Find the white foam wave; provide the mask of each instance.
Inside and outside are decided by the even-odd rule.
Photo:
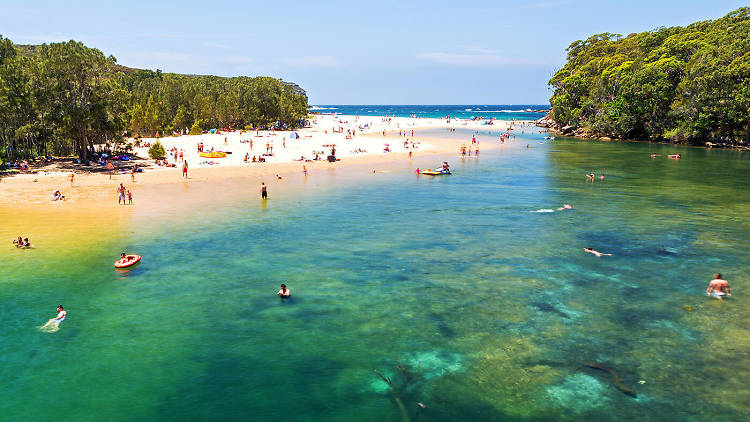
[[[314,106],[310,106],[309,109],[312,110],[336,110],[339,108],[333,107],[326,107]]]

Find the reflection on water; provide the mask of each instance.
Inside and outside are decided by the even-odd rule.
[[[61,414],[70,419],[106,414],[112,420],[405,420],[634,420],[748,420],[750,410],[745,381],[750,377],[748,311],[743,293],[750,260],[750,231],[744,217],[750,210],[747,157],[737,152],[681,148],[683,160],[651,160],[649,153],[667,154],[677,148],[671,146],[568,141],[518,148],[541,137],[532,135],[474,160],[449,159],[456,174],[441,178],[415,177],[405,165],[361,183],[346,184],[327,174],[308,175],[306,188],[262,202],[229,204],[186,222],[153,220],[123,236],[103,240],[97,249],[30,256],[14,255],[0,264],[4,277],[0,307],[5,322],[0,338],[7,345],[0,376],[9,387],[0,408],[10,420],[44,420]],[[57,333],[41,337],[34,324],[60,301],[77,316]],[[713,271],[726,274],[736,294],[723,304],[702,294]],[[145,260],[124,279],[110,265],[123,249],[141,254]],[[282,301],[274,294],[282,282],[295,292],[292,300]],[[65,391],[66,400],[47,403],[44,394]],[[581,250],[585,245],[614,255],[598,258]],[[587,172],[606,173],[605,181],[585,182]],[[374,370],[397,384],[397,396]],[[496,135],[479,134],[482,143],[496,142]],[[575,209],[556,212],[566,202]],[[402,389],[403,369],[410,378]]]

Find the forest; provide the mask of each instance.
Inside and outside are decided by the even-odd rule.
[[[184,75],[129,68],[118,64],[115,58],[75,41],[30,46],[18,45],[0,35],[0,159],[11,160],[19,157],[33,159],[37,157],[75,155],[84,161],[88,160],[96,145],[121,146],[128,137],[167,135],[188,132],[196,135],[209,128],[293,128],[302,125],[307,115],[307,96],[297,85],[270,77],[230,77]]]
[[[563,132],[588,137],[609,137],[621,139],[638,139],[697,144],[716,142],[735,144],[750,144],[750,8],[741,8],[717,20],[696,22],[685,27],[671,27],[623,36],[609,33],[599,34],[572,43],[567,50],[567,63],[548,81],[552,89],[550,120],[552,126]]]

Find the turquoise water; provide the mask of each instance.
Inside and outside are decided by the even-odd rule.
[[[40,244],[34,251],[7,250],[0,261],[0,329],[3,394],[0,411],[3,420],[108,420],[469,421],[642,420],[665,421],[744,421],[750,417],[747,382],[750,377],[750,313],[746,294],[750,256],[748,155],[735,152],[641,144],[558,141],[542,145],[539,135],[531,135],[500,150],[483,150],[480,160],[451,158],[455,175],[441,178],[416,177],[407,164],[394,164],[391,172],[319,186],[311,175],[310,188],[286,196],[273,192],[265,207],[254,198],[226,204],[180,222],[177,214],[146,221],[131,231],[56,252]],[[705,297],[705,287],[713,272],[722,272],[732,285],[735,297],[723,303]],[[115,272],[110,265],[122,249],[143,254],[143,264],[130,272]],[[62,302],[70,314],[58,332],[47,334],[37,330]],[[622,393],[609,373],[584,366],[594,362],[616,371],[619,385],[635,390],[636,397]],[[282,281],[291,288],[292,298],[283,302],[274,295]],[[648,158],[651,152],[665,154],[680,151],[681,161]],[[585,182],[584,172],[607,173],[605,181]],[[581,251],[586,245],[615,256],[598,258]],[[565,203],[575,206],[571,211],[539,212]],[[403,389],[399,363],[413,380]],[[394,382],[394,391],[373,371],[377,369]],[[472,132],[457,131],[448,135],[464,141]],[[480,133],[484,146],[497,136]]]

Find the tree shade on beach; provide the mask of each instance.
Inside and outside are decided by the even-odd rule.
[[[232,77],[182,75],[128,68],[117,64],[115,58],[75,41],[36,46],[18,46],[0,35],[0,158],[35,157],[50,155],[74,154],[87,161],[96,144],[117,144],[129,130],[132,135],[150,136],[190,130],[194,133],[213,127],[297,127],[307,114],[307,97],[298,86],[272,77]]]
[[[567,63],[548,81],[554,91],[550,101],[552,106],[550,117],[557,128],[565,128],[564,132],[590,136],[606,136],[629,139],[640,138],[695,143],[714,141],[735,143],[750,142],[750,8],[742,8],[714,21],[700,21],[684,27],[661,28],[624,37],[618,34],[603,33],[572,43],[568,49]]]

